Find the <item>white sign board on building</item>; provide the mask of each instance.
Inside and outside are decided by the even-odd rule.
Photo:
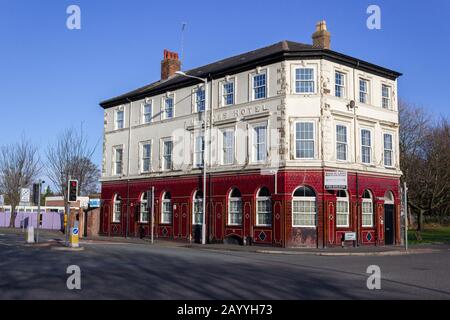
[[[101,203],[100,199],[90,199],[89,202],[89,207],[92,208],[99,208]]]
[[[356,241],[356,232],[346,232],[345,235],[344,239],[346,240],[344,241]]]
[[[325,189],[330,190],[347,190],[348,185],[347,172],[348,171],[327,171],[329,172],[325,172]]]
[[[29,203],[30,201],[30,196],[31,192],[30,189],[26,188],[21,188],[20,197],[20,202],[23,203]]]

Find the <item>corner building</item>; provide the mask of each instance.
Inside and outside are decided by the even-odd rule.
[[[312,45],[286,41],[187,71],[187,75],[206,79],[206,82],[179,74],[181,64],[176,53],[165,50],[161,68],[161,80],[126,94],[101,102],[104,112],[104,132],[102,182],[101,234],[113,236],[150,236],[153,212],[155,237],[183,241],[199,241],[201,236],[204,191],[206,199],[206,237],[208,242],[248,243],[288,247],[326,247],[355,244],[345,240],[345,234],[355,237],[358,245],[383,245],[400,244],[399,164],[397,79],[400,73],[330,50],[331,37],[323,20],[317,24]],[[343,175],[335,187],[325,180],[328,175],[337,173]],[[150,200],[147,191],[154,187],[153,211],[148,206]],[[203,190],[203,170],[206,166],[206,190]],[[205,139],[205,117],[207,132]]]

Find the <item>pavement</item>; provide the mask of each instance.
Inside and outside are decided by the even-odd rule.
[[[448,246],[444,244],[431,244],[410,246],[407,251],[404,246],[364,246],[352,247],[350,246],[342,247],[312,248],[308,247],[286,248],[258,245],[247,246],[215,243],[204,245],[192,242],[190,243],[183,241],[173,241],[162,239],[154,239],[154,245],[162,247],[181,247],[209,251],[219,251],[248,252],[264,254],[304,255],[331,256],[385,256],[415,254],[433,253]],[[95,237],[85,237],[80,240],[80,245],[87,244],[128,244],[151,245],[151,239],[147,238],[142,239],[130,237],[127,238],[119,237],[97,236]],[[65,242],[65,236],[62,232],[50,230],[39,230],[40,234],[45,243],[40,242],[39,246],[50,246],[54,247],[63,246]],[[16,234],[20,235],[22,232],[16,229],[0,228],[0,233]],[[38,246],[36,243],[29,246]]]
[[[450,245],[412,247],[416,254],[385,255],[386,252],[401,252],[400,248],[376,248],[372,255],[341,255],[341,248],[329,248],[327,252],[336,255],[323,255],[323,249],[284,250],[280,248],[244,247],[235,247],[223,245],[201,245],[162,241],[157,241],[153,246],[146,240],[109,238],[81,240],[84,251],[62,251],[53,249],[62,246],[64,235],[52,232],[40,231],[41,245],[24,245],[24,234],[16,231],[0,229],[0,299],[49,299],[53,300],[68,299],[181,299],[231,299],[236,300],[259,299],[285,299],[289,300],[312,299],[450,299]],[[79,266],[81,273],[81,290],[69,290],[66,284],[69,278],[67,268],[73,265]],[[369,266],[378,266],[381,272],[381,289],[370,290],[367,285],[370,275]],[[352,248],[352,253],[368,253],[362,248]],[[278,252],[297,252],[285,254]]]
[[[447,247],[444,245],[417,245],[406,250],[404,246],[366,246],[352,247],[348,246],[344,247],[312,248],[305,247],[291,248],[286,248],[258,245],[247,246],[215,243],[205,245],[194,243],[187,243],[183,241],[170,241],[162,239],[154,239],[154,244],[166,247],[184,247],[193,249],[215,251],[232,251],[249,252],[267,254],[307,255],[332,256],[352,256],[387,255],[402,255],[409,254],[430,253],[440,249],[440,247]],[[146,244],[151,245],[151,240],[147,238],[142,239],[117,237],[103,237],[94,237],[82,239],[80,243],[94,243],[100,241],[112,243],[123,243]]]

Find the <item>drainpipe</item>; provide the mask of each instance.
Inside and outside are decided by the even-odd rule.
[[[213,79],[210,73],[207,77],[210,79],[209,102],[208,100],[209,106],[210,115],[209,136],[209,154],[208,152],[209,159],[208,163],[209,163],[210,168],[212,168],[212,141],[213,119],[213,112],[214,114],[213,106]],[[209,195],[209,199],[208,226],[208,236],[206,240],[210,244],[212,233],[212,218],[213,214],[212,201],[212,184],[211,169],[209,174],[209,189],[208,191]],[[206,87],[205,90],[206,93]],[[205,164],[206,167],[206,161]],[[205,143],[206,145],[206,140]],[[206,202],[205,205],[206,207]]]
[[[125,238],[129,237],[128,236],[129,224],[129,217],[130,199],[129,201],[130,195],[129,196],[130,185],[129,187],[130,181],[129,177],[130,171],[130,159],[131,139],[131,127],[132,107],[132,101],[128,98],[126,98],[129,103],[129,116],[128,133],[127,160],[127,200],[126,227]]]
[[[359,224],[360,226],[359,217],[359,179],[358,172],[356,172],[356,246],[359,246]],[[354,162],[356,166],[357,164],[357,129],[356,122],[357,118],[356,111],[356,102],[355,105],[353,109],[353,113],[354,117],[353,116],[354,126],[353,138],[354,150]],[[353,96],[355,103],[356,101],[356,88],[355,69],[353,69]]]
[[[323,81],[324,83],[323,74],[323,60],[320,60],[320,98],[321,116],[320,120],[321,144],[321,151],[322,175],[322,201],[323,223],[323,227],[322,234],[323,242],[322,247],[326,248],[326,237],[325,233],[327,226],[326,220],[327,216],[325,205],[325,199],[324,201],[325,196],[324,177],[324,168],[325,164],[324,157],[324,128],[323,130],[324,122],[324,104]],[[318,226],[315,227],[318,228]],[[318,248],[318,243],[317,246]]]

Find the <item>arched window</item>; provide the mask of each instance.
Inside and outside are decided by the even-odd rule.
[[[386,191],[385,195],[384,196],[384,203],[387,204],[394,204],[395,200],[394,197],[394,193],[393,195],[392,191]]]
[[[265,186],[258,191],[256,202],[257,206],[256,223],[257,226],[271,226],[272,224],[272,211],[271,196],[269,191]]]
[[[121,219],[121,198],[117,193],[114,197],[113,210],[113,216],[112,218],[114,223],[119,223]]]
[[[229,196],[228,211],[228,224],[231,225],[241,225],[242,223],[242,200],[240,190],[236,188],[231,191]]]
[[[362,226],[365,227],[372,227],[373,225],[373,198],[371,192],[367,190],[365,190],[362,197]]]
[[[309,187],[305,186],[300,186],[294,191],[292,203],[292,221],[293,227],[316,227],[316,195],[313,189]]]
[[[202,225],[203,223],[203,191],[199,190],[194,194],[193,203],[193,224],[196,225]]]
[[[148,201],[148,194],[147,192],[143,192],[140,203],[140,215],[139,222],[142,223],[148,223],[149,221]]]
[[[339,227],[349,227],[349,201],[348,194],[347,192],[343,190],[339,190],[337,193],[336,208],[336,226]]]
[[[162,198],[162,206],[161,219],[161,223],[166,224],[171,224],[172,222],[173,207],[172,206],[171,193],[169,192],[165,192]]]

